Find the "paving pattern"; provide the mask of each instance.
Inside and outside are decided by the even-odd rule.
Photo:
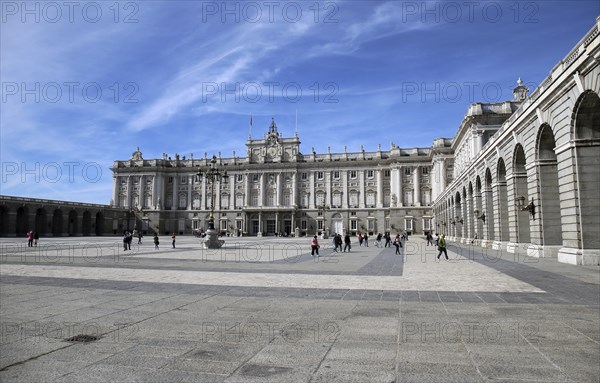
[[[599,382],[600,375],[600,268],[558,264],[555,259],[539,259],[452,244],[449,261],[435,262],[436,249],[413,237],[404,246],[402,256],[394,255],[395,248],[353,246],[351,253],[335,253],[323,240],[320,258],[311,257],[306,239],[280,238],[228,238],[222,250],[202,250],[196,238],[179,236],[176,250],[167,245],[156,251],[150,241],[124,252],[118,238],[87,238],[47,239],[36,249],[6,238],[0,243],[0,382],[399,382],[482,381]],[[89,342],[66,341],[75,335],[91,335],[99,339]]]

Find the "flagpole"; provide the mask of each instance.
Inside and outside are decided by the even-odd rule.
[[[251,136],[252,124],[252,112],[250,115],[250,120],[249,133],[248,140],[251,140]]]

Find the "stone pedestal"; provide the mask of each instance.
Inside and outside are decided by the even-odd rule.
[[[558,262],[571,264],[574,265],[591,265],[595,266],[600,265],[600,250],[596,249],[588,250],[577,249],[571,248],[561,248],[558,253],[557,258],[558,258]]]
[[[218,233],[215,229],[210,229],[206,231],[206,236],[204,240],[203,245],[205,249],[220,249],[224,243],[226,241],[222,240],[218,240]]]
[[[298,227],[296,227],[294,233],[294,237],[296,238],[300,237],[300,231]]]

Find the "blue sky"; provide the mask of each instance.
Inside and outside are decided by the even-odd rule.
[[[113,160],[128,159],[138,145],[146,159],[178,154],[196,157],[221,152],[222,156],[244,155],[251,113],[254,138],[264,135],[273,116],[284,136],[293,136],[296,124],[304,152],[344,151],[358,151],[362,143],[367,151],[389,148],[391,141],[402,147],[429,147],[435,137],[453,137],[470,103],[508,100],[519,76],[532,91],[595,23],[600,11],[599,1],[443,2],[374,1],[270,2],[132,1],[114,2],[3,2],[0,41],[2,96],[0,107],[2,180],[0,194],[108,204],[111,197]]]

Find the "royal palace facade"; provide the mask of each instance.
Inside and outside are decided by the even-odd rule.
[[[301,235],[366,232],[370,233],[406,231],[413,234],[435,233],[446,234],[450,240],[536,257],[555,257],[561,262],[599,265],[600,259],[600,17],[596,24],[550,73],[532,93],[519,80],[510,101],[494,103],[475,103],[470,106],[454,137],[436,139],[429,148],[401,148],[392,143],[388,150],[349,152],[301,153],[299,136],[284,137],[273,120],[262,138],[248,138],[245,156],[215,157],[215,166],[227,171],[229,177],[213,184],[197,174],[199,169],[207,169],[213,159],[206,154],[200,158],[180,156],[145,159],[138,148],[128,160],[115,161],[113,165],[113,193],[110,205],[96,205],[0,196],[0,234],[6,236],[22,235],[31,227],[48,236],[114,234],[136,227],[148,232],[191,234],[206,229],[212,207],[217,230],[230,235]]]
[[[389,150],[350,152],[317,154],[313,149],[309,155],[301,153],[299,136],[284,138],[273,119],[264,138],[247,140],[245,157],[215,157],[217,167],[227,171],[228,179],[216,181],[214,187],[205,178],[197,176],[198,170],[209,168],[211,157],[205,154],[201,159],[176,156],[145,160],[138,148],[128,161],[115,161],[113,168],[114,176],[113,205],[123,208],[133,208],[147,217],[149,225],[162,232],[193,232],[207,228],[212,202],[214,202],[215,227],[220,231],[232,235],[296,235],[367,232],[372,233],[404,230],[415,233],[432,231],[431,201],[452,178],[451,140],[438,139],[433,148],[419,148],[403,149],[392,144]],[[443,179],[436,179],[436,171],[443,175]]]

